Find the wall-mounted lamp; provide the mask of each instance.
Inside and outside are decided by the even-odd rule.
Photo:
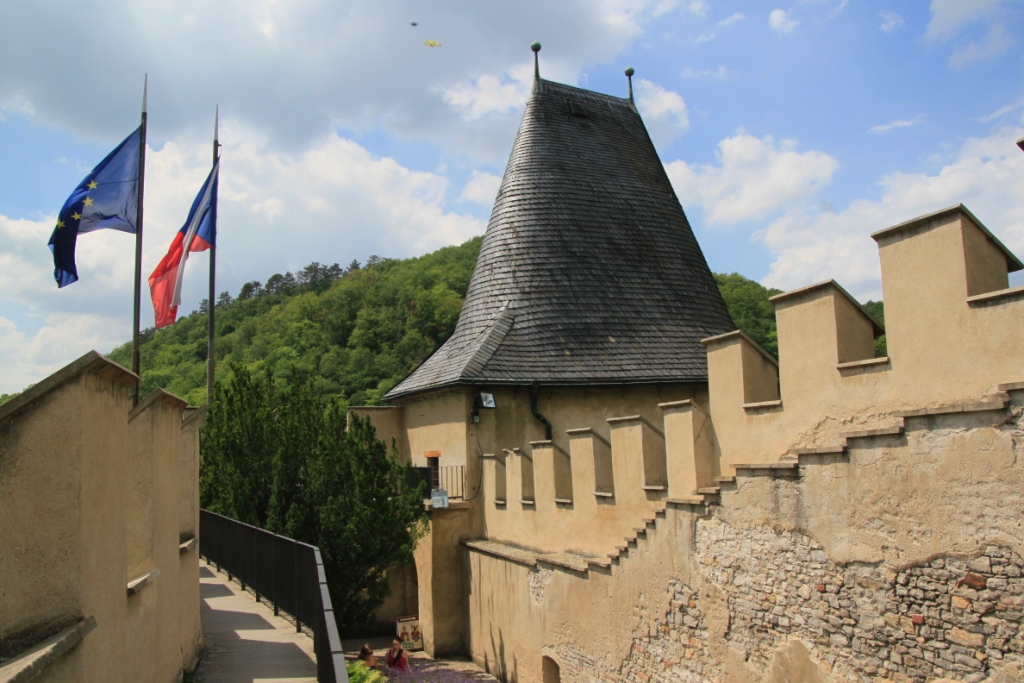
[[[473,407],[471,411],[471,418],[474,423],[480,423],[480,409],[495,409],[496,405],[493,394],[486,392],[478,392],[475,397]]]

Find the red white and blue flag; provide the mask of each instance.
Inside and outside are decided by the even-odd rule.
[[[216,221],[219,163],[218,159],[193,203],[186,222],[175,236],[167,253],[150,276],[149,281],[155,313],[155,328],[163,328],[175,322],[178,307],[181,301],[182,280],[189,253],[205,251],[216,245]]]

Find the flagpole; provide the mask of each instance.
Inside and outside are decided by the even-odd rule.
[[[208,308],[208,347],[207,370],[207,406],[212,405],[212,397],[215,375],[215,310],[216,300],[215,296],[216,286],[216,246],[214,242],[210,249],[210,258]],[[215,166],[219,156],[218,130],[219,124],[219,105],[215,110],[215,127],[213,143],[213,162]],[[216,213],[216,203],[210,208]]]
[[[144,78],[144,90],[141,117],[141,135],[139,157],[137,201],[136,232],[135,259],[133,327],[132,372],[137,376],[133,401],[133,407],[139,403],[141,386],[140,370],[140,325],[142,262],[143,219],[145,162],[147,127],[147,113],[148,73]]]

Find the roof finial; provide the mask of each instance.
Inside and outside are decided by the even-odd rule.
[[[535,60],[535,80],[539,80],[539,58],[538,54],[541,49],[541,44],[536,41],[532,43],[531,48],[534,54]]]
[[[634,101],[632,82],[632,77],[636,71],[629,65],[624,72],[627,77],[629,86],[628,85],[629,91],[628,98],[631,103],[635,102]]]

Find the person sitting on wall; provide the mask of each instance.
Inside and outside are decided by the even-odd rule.
[[[360,651],[358,658],[367,668],[374,669],[378,667],[378,660],[369,644],[364,644]]]
[[[408,659],[400,641],[397,637],[393,639],[393,646],[389,649],[387,655],[387,665],[388,671],[405,672],[409,670]]]

